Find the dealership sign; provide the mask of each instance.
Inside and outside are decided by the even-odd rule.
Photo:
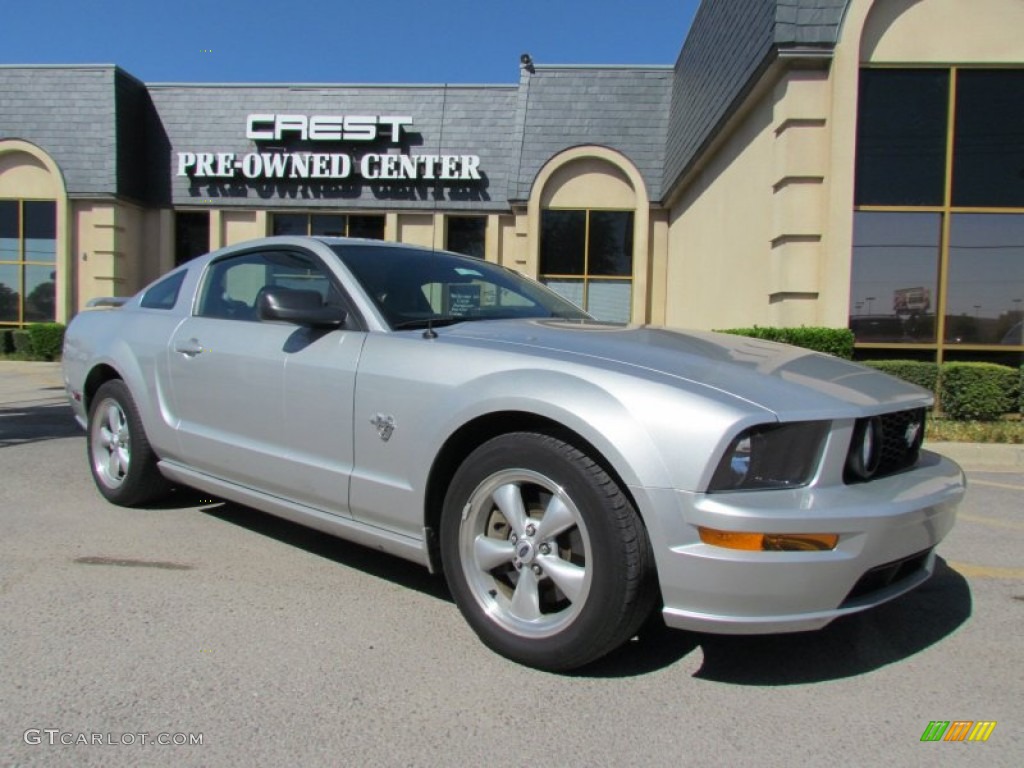
[[[370,152],[361,155],[347,152],[276,151],[242,152],[177,152],[177,175],[199,179],[304,179],[345,180],[356,176],[369,180],[481,180],[479,155],[470,154],[402,154]],[[413,122],[412,116],[374,115],[301,115],[271,114],[248,114],[246,121],[246,138],[252,141],[300,141],[313,143],[370,142],[399,144],[403,133]]]

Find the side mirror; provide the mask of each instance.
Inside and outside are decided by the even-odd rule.
[[[343,308],[324,304],[321,294],[316,291],[277,287],[261,289],[256,301],[258,315],[261,320],[281,321],[295,324],[321,328],[337,328],[344,324],[347,314]]]

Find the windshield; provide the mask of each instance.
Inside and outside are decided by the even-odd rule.
[[[398,246],[393,247],[370,245],[334,245],[332,248],[375,304],[392,329],[413,328],[484,319],[543,318],[590,319],[584,311],[543,286],[510,270],[475,258]]]

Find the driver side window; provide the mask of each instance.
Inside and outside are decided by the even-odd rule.
[[[309,255],[295,251],[254,251],[218,260],[208,266],[196,313],[200,317],[253,321],[258,321],[257,301],[261,291],[270,287],[317,292],[325,304],[344,305],[341,294],[320,264]]]

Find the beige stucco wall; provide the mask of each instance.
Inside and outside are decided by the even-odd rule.
[[[92,201],[76,201],[72,203],[74,275],[76,309],[83,307],[90,299],[106,296],[130,296],[174,267],[173,242],[173,212],[165,209],[149,210],[123,201],[111,200]]]
[[[73,233],[72,248],[75,258],[75,271],[78,305],[83,306],[91,299],[104,296],[127,295],[128,287],[125,283],[122,266],[123,256],[117,246],[117,213],[115,205],[102,201],[76,201],[72,206]]]
[[[267,233],[267,215],[266,211],[238,210],[223,210],[211,212],[211,250],[252,239],[264,237]]]
[[[636,193],[629,179],[622,170],[604,159],[585,156],[560,166],[552,172],[541,189],[541,208],[595,208],[633,210],[636,206]]]
[[[886,0],[871,4],[858,47],[862,61],[892,63],[896,62],[953,64],[1004,63],[1021,63],[1024,58],[1024,3],[1019,0]],[[853,0],[843,36],[856,34],[857,20],[864,17],[865,0]]]
[[[174,268],[174,211],[170,209],[155,209],[144,212],[142,227],[144,244],[142,252],[143,267],[140,274],[140,281],[144,286]]]
[[[882,64],[1019,64],[1024,58],[1024,3],[1019,0],[852,0],[831,65],[826,69],[795,69],[778,62],[766,75],[710,154],[673,197],[669,218],[666,323],[704,328],[749,325],[846,325],[848,316],[853,206],[858,74],[862,62]]]
[[[503,255],[501,249],[502,245],[501,230],[501,216],[492,214],[487,216],[487,220],[485,234],[485,256],[486,260],[497,263],[501,263]]]
[[[767,92],[702,169],[691,178],[682,196],[669,212],[665,323],[675,327],[719,328],[768,322],[769,312],[770,246],[773,220],[772,199],[773,95]]]
[[[443,237],[443,222],[437,223],[433,214],[405,213],[398,215],[397,238],[399,242],[428,247],[433,247],[436,237]],[[438,225],[442,229],[441,233],[437,233]]]
[[[43,162],[36,157],[22,150],[9,150],[0,154],[0,198],[17,199],[54,200],[62,191],[50,171]]]

